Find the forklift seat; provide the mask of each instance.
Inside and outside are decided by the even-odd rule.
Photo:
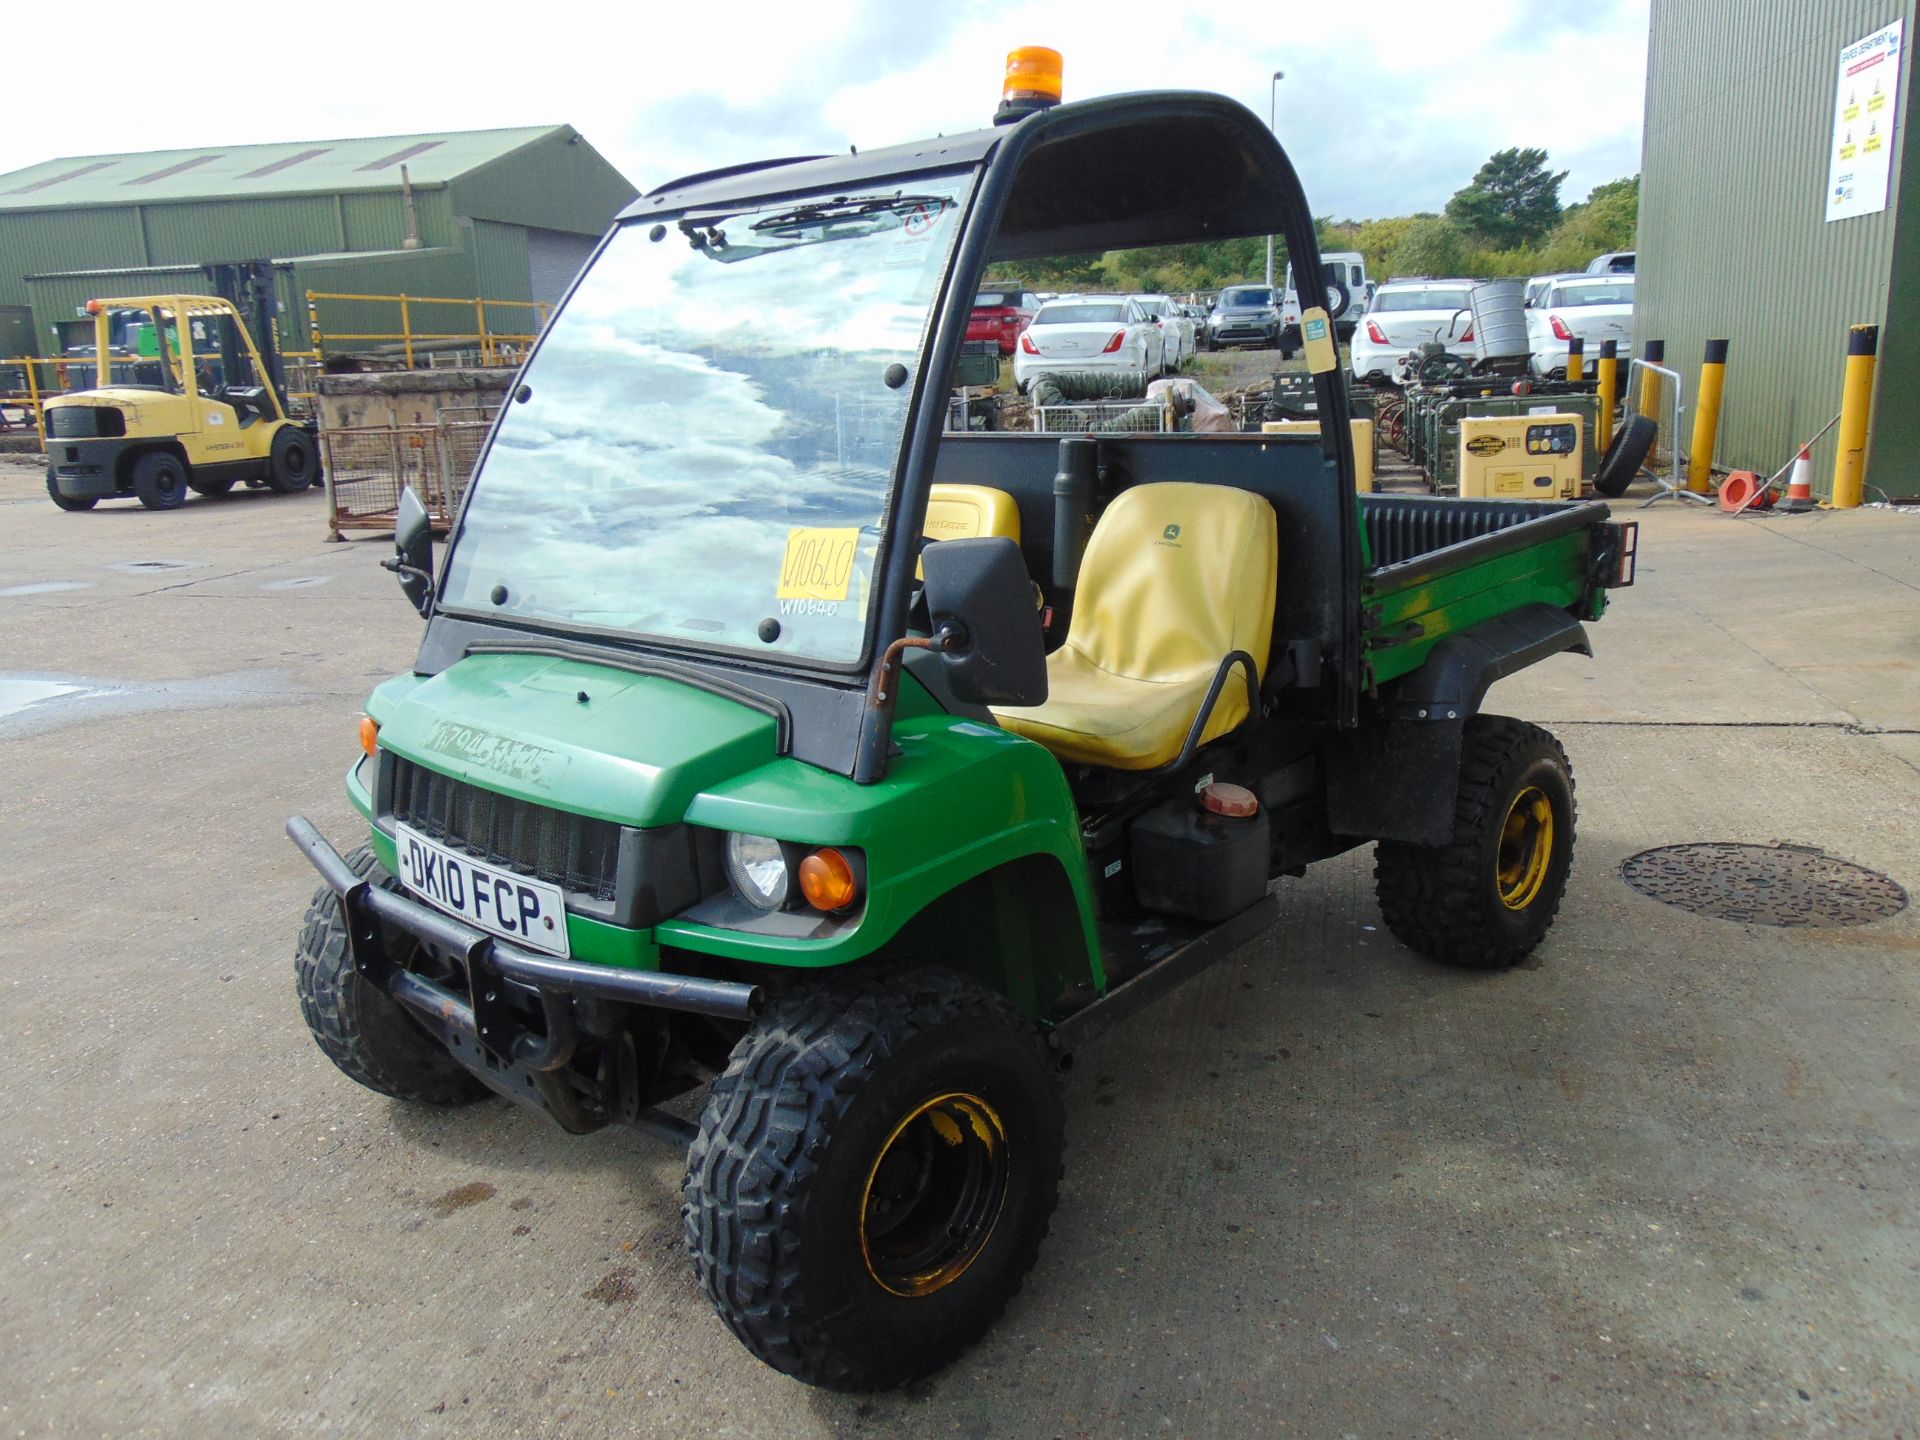
[[[1264,676],[1269,652],[1277,589],[1277,522],[1269,502],[1249,492],[1213,484],[1159,483],[1123,490],[1100,516],[1083,555],[1068,638],[1048,659],[1049,699],[1041,706],[995,709],[1002,727],[1041,743],[1061,759],[1129,771],[1154,769],[1176,759],[1224,658],[1236,649],[1251,655]],[[1201,741],[1210,741],[1240,725],[1250,713],[1245,684],[1237,678],[1222,688]]]

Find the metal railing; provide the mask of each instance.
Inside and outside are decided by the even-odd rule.
[[[480,366],[519,365],[548,320],[552,307],[549,303],[393,294],[389,295],[306,291],[312,357],[319,360],[357,345],[396,346],[408,369],[417,368],[419,352],[471,351]],[[321,324],[321,302],[360,306],[392,306],[397,330],[333,330]],[[446,315],[446,306],[472,311],[472,327],[454,330],[417,328],[416,309],[428,306],[428,319]],[[495,329],[495,320],[503,314],[519,322],[516,329]]]

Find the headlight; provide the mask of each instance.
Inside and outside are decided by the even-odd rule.
[[[790,886],[788,866],[780,843],[769,837],[736,833],[729,835],[726,847],[726,868],[729,882],[740,897],[755,907],[770,911],[781,908],[786,902]]]

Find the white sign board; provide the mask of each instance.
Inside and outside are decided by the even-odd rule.
[[[1845,47],[1840,56],[1826,208],[1826,221],[1880,212],[1887,207],[1903,48],[1902,22],[1898,21]]]

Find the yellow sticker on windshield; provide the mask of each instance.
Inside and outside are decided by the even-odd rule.
[[[786,600],[844,601],[848,598],[860,534],[859,528],[797,528],[790,530],[775,598]]]

